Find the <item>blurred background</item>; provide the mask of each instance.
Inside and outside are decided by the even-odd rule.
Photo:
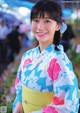
[[[30,13],[31,9],[38,0],[0,0],[0,106],[7,106],[7,113],[12,113],[12,103],[14,99],[15,95],[15,88],[14,88],[16,73],[17,75],[17,70],[20,63],[21,57],[24,52],[36,46],[37,46],[37,42],[34,36],[31,31],[30,17]],[[61,34],[61,42],[59,42],[63,45],[64,49],[64,50],[72,62],[73,64],[73,68],[75,72],[78,79],[79,89],[80,87],[80,0],[54,0],[52,1],[56,1],[60,3],[62,7],[63,17],[63,23],[64,21],[67,25],[67,30],[63,33],[65,34]]]

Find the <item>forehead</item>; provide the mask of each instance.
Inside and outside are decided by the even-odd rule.
[[[34,17],[39,18],[51,18],[49,14],[47,13],[42,13],[40,12],[39,14]]]

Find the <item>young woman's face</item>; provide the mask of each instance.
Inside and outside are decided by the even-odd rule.
[[[32,22],[32,31],[34,35],[39,42],[40,43],[48,43],[46,44],[50,43],[49,44],[53,42],[54,35],[55,31],[58,31],[60,27],[59,23],[58,25],[57,22],[49,18],[47,14],[46,15],[45,13],[44,18],[40,18],[38,17],[33,19]]]

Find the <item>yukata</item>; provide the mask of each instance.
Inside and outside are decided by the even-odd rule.
[[[39,92],[54,92],[54,94],[51,103],[50,103],[47,105],[36,111],[36,110],[29,112],[32,113],[78,113],[79,102],[78,95],[78,86],[77,79],[73,71],[72,64],[71,62],[66,55],[63,50],[63,46],[62,45],[58,45],[59,51],[57,51],[53,48],[56,47],[52,44],[48,46],[40,53],[40,51],[39,46],[30,50],[29,50],[23,54],[21,62],[18,70],[17,77],[15,82],[15,86],[17,91],[15,100],[13,104],[13,108],[16,106],[17,102],[22,102],[22,88],[21,84],[22,84],[26,87],[32,90]]]

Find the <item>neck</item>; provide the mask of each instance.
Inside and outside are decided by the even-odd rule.
[[[39,43],[40,48],[40,52],[41,52],[49,45],[53,43],[44,44],[46,43],[44,43]]]

